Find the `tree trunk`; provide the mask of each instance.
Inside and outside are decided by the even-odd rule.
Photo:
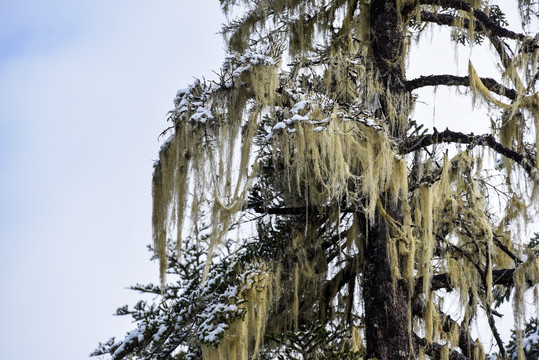
[[[367,358],[376,358],[380,360],[386,360],[409,359],[411,351],[411,339],[409,329],[410,313],[407,287],[403,280],[394,283],[391,274],[391,265],[389,256],[390,230],[382,217],[378,216],[376,223],[369,227],[365,258],[366,262],[364,284],[365,320],[367,348]],[[396,220],[403,218],[394,204],[392,208],[387,208]]]
[[[365,318],[367,349],[367,358],[376,358],[380,360],[409,360],[414,350],[411,346],[409,297],[405,281],[394,282],[391,275],[391,266],[389,252],[391,230],[383,216],[377,210],[375,223],[369,225],[365,258],[364,288]],[[370,16],[371,41],[376,75],[382,90],[379,95],[382,106],[382,110],[389,121],[391,135],[401,138],[404,134],[404,125],[409,114],[408,95],[404,86],[403,64],[404,60],[404,39],[401,20],[396,0],[371,0]],[[382,194],[380,200],[386,212],[397,222],[402,223],[402,213],[399,205],[391,202],[389,194]]]

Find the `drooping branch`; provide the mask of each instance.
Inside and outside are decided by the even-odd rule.
[[[430,86],[437,86],[441,85],[448,86],[470,86],[469,76],[459,76],[442,74],[444,75],[440,75],[420,76],[420,77],[406,82],[407,89],[410,91],[423,87]],[[506,87],[491,78],[480,78],[482,82],[490,91],[508,98],[514,101],[517,97],[517,94],[515,90]]]
[[[447,8],[453,8],[451,9],[466,11],[475,17],[485,28],[489,30],[492,35],[517,40],[523,40],[526,36],[523,34],[514,32],[501,26],[495,22],[483,11],[473,8],[467,1],[461,0],[420,0],[420,4],[425,5],[438,5]]]
[[[478,145],[486,146],[492,149],[499,154],[513,161],[521,166],[534,182],[539,183],[539,170],[535,168],[533,160],[527,158],[521,154],[508,148],[497,142],[492,134],[476,135],[457,132],[447,129],[442,132],[434,131],[434,133],[410,138],[402,142],[399,146],[399,154],[407,154],[434,144],[447,143],[456,143],[469,144],[470,149]]]

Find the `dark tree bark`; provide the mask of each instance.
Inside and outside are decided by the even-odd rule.
[[[407,287],[403,280],[394,284],[391,273],[391,266],[389,256],[389,238],[390,230],[383,216],[378,213],[376,223],[369,228],[365,258],[366,263],[364,285],[365,317],[367,348],[367,358],[376,358],[380,360],[391,359],[409,359],[412,352],[411,344],[409,304]],[[393,206],[391,213],[399,219],[400,215],[397,206]]]
[[[364,298],[365,304],[365,318],[367,350],[367,358],[376,358],[380,360],[388,360],[409,359],[412,353],[410,327],[409,298],[406,284],[402,281],[397,282],[396,287],[392,278],[389,254],[390,236],[391,232],[383,215],[377,210],[375,223],[369,226],[365,258]],[[387,116],[407,117],[409,111],[408,100],[408,92],[405,85],[402,63],[403,59],[404,43],[401,18],[396,0],[371,0],[370,24],[373,56],[376,75],[381,81],[382,89],[379,95],[383,112]],[[395,220],[402,221],[402,215],[399,206],[392,203],[391,196],[381,196],[384,211]],[[389,120],[391,126],[390,133],[396,137],[403,137],[402,122],[396,117]]]

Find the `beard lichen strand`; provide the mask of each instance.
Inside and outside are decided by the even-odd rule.
[[[509,112],[504,113],[501,120],[502,132],[505,123],[509,123],[513,117],[522,117],[523,115],[520,110],[524,110],[534,119],[536,150],[536,156],[535,163],[539,164],[539,126],[539,93],[530,93],[534,90],[532,77],[533,72],[537,67],[537,60],[539,56],[539,48],[534,50],[533,52],[523,51],[526,44],[533,40],[528,37],[521,42],[521,48],[516,57],[505,70],[502,75],[512,83],[519,95],[513,103]],[[518,146],[524,143],[524,132],[519,132],[509,131],[505,135],[504,144],[511,144],[515,141]],[[521,73],[529,85],[525,86],[521,77]],[[506,165],[509,171],[512,165],[506,163]],[[508,136],[513,134],[513,138]]]
[[[448,341],[451,346],[451,350],[459,346],[459,341],[460,339],[459,328],[458,324],[455,320],[450,326],[450,330],[448,336]]]
[[[535,140],[536,144],[535,150],[536,154],[535,163],[536,168],[539,168],[539,93],[538,92],[526,97],[522,100],[523,104],[522,104],[525,109],[530,113],[534,120],[535,132]],[[536,187],[537,189],[537,184]]]
[[[179,143],[175,144],[176,150],[176,172],[174,181],[177,187],[175,193],[176,199],[172,200],[176,202],[173,205],[175,209],[175,224],[177,231],[176,239],[177,243],[176,249],[178,257],[180,256],[182,239],[181,234],[181,230],[183,226],[185,216],[184,215],[186,204],[188,189],[188,183],[189,163],[191,155],[191,152],[180,143],[187,143],[187,132],[185,132],[176,140]]]
[[[537,70],[537,64],[539,56],[539,48],[534,49],[532,52],[525,51],[525,47],[534,39],[527,37],[520,43],[520,48],[515,58],[511,61],[502,74],[502,77],[511,83],[517,92],[518,96],[510,105],[497,100],[483,85],[471,63],[469,63],[470,82],[471,88],[475,98],[478,91],[486,101],[494,104],[505,110],[501,118],[500,133],[501,141],[505,146],[510,148],[513,143],[520,147],[524,141],[524,126],[519,127],[520,131],[515,131],[513,123],[518,121],[523,122],[521,110],[525,110],[534,119],[536,150],[536,156],[535,163],[539,164],[539,125],[539,93],[530,93],[535,89],[532,85],[533,72]],[[504,164],[509,174],[514,164],[504,158]],[[522,79],[523,77],[529,85],[527,87]],[[515,121],[514,117],[520,118]],[[504,129],[507,125],[508,129]]]
[[[390,188],[395,202],[403,195],[407,182],[405,174],[406,165],[399,163],[404,161],[397,157],[385,132],[375,130],[357,122],[341,120],[334,112],[328,120],[327,130],[314,132],[314,126],[303,122],[296,122],[295,127],[296,131],[292,134],[280,134],[274,146],[285,149],[282,153],[285,165],[292,170],[293,177],[289,179],[299,193],[303,191],[305,184],[309,184],[309,188],[320,190],[308,199],[311,206],[326,206],[328,200],[344,199],[350,204],[358,205],[364,196],[367,200],[365,212],[370,221],[374,221],[374,214],[379,194]]]
[[[434,296],[435,296],[433,292],[431,292],[427,301],[424,317],[425,339],[430,343],[436,340],[436,336],[440,333],[440,322],[438,310],[434,302]]]
[[[513,259],[504,251],[500,247],[496,246],[493,251],[493,263],[496,264],[496,268],[502,269],[515,267],[515,263]],[[512,242],[511,232],[503,228],[503,223],[500,223],[495,232],[497,237],[497,240],[501,242],[506,248],[515,253],[515,248]]]
[[[493,237],[492,226],[485,212],[483,201],[484,197],[478,189],[477,184],[472,175],[473,160],[470,152],[466,151],[458,155],[459,157],[458,168],[461,170],[457,173],[455,194],[462,194],[457,205],[462,225],[458,232],[458,241],[457,246],[468,255],[460,261],[461,270],[460,275],[463,279],[451,280],[462,283],[464,287],[461,291],[461,302],[466,300],[464,296],[468,294],[468,302],[472,300],[476,302],[480,299],[490,305],[493,301],[492,291]],[[475,265],[480,266],[483,270],[483,280],[479,275]],[[479,298],[478,288],[484,289]]]
[[[470,232],[476,245],[480,247],[480,251],[475,253],[477,260],[480,265],[484,266],[486,271],[484,283],[485,289],[484,301],[491,305],[493,300],[492,295],[492,260],[493,238],[492,225],[485,213],[485,207],[483,203],[484,197],[479,190],[476,182],[473,178],[471,169],[472,163],[469,164],[470,168],[466,183],[466,190],[468,194],[468,209],[463,212],[467,221],[470,225]]]
[[[165,186],[164,181],[164,176],[166,173],[163,168],[163,163],[161,162],[155,167],[152,183],[152,193],[153,203],[152,218],[153,240],[154,250],[159,259],[160,276],[161,284],[161,290],[164,289],[165,274],[167,265],[166,250],[166,244],[167,224],[166,220],[168,216],[167,208],[169,205],[168,193],[163,190]]]
[[[256,163],[249,175],[253,139],[256,134],[260,112],[256,107],[246,111],[246,95],[242,89],[226,92],[216,92],[208,105],[212,110],[216,121],[205,123],[189,121],[192,111],[185,113],[179,118],[175,119],[175,132],[160,150],[160,160],[156,166],[154,173],[152,191],[154,201],[152,219],[155,250],[160,260],[160,276],[163,285],[165,280],[166,262],[166,241],[171,240],[170,231],[175,226],[177,251],[179,257],[182,241],[183,222],[187,210],[191,210],[191,230],[196,233],[199,219],[198,203],[209,203],[211,211],[210,217],[212,221],[210,240],[205,275],[208,271],[213,248],[219,244],[228,231],[232,218],[242,207],[252,179],[257,172]],[[190,194],[191,189],[195,194]]]
[[[266,264],[259,263],[256,270],[249,273],[244,277],[238,300],[238,308],[243,311],[243,316],[233,321],[229,328],[225,331],[223,338],[215,345],[202,345],[203,360],[239,360],[258,359],[261,345],[264,339],[268,317],[268,315],[273,306],[275,297],[274,289],[278,289],[275,285],[279,283],[280,272],[273,269]]]
[[[522,338],[522,331],[524,322],[526,319],[526,306],[525,293],[530,284],[535,284],[539,282],[539,259],[532,249],[530,254],[527,254],[529,258],[516,269],[513,276],[514,280],[515,292],[513,301],[514,319],[516,332],[516,338],[518,346],[518,356],[519,360],[524,360],[524,355],[521,350]]]
[[[180,228],[183,221],[183,213],[187,192],[187,174],[189,170],[189,162],[191,155],[187,143],[187,131],[177,131],[162,148],[160,152],[160,159],[156,166],[153,177],[152,185],[153,207],[152,214],[153,238],[155,251],[159,258],[161,284],[164,289],[165,275],[167,264],[166,251],[167,239],[169,230],[174,219]]]
[[[476,339],[476,343],[477,345],[473,350],[473,360],[481,360],[485,359],[485,354],[483,346],[479,339]]]
[[[480,298],[478,293],[475,289],[483,285],[475,267],[472,262],[463,258],[457,259],[450,255],[451,251],[445,252],[445,256],[438,261],[439,271],[447,272],[451,283],[454,288],[459,290],[460,303],[471,316],[473,305],[480,299],[488,304],[492,304],[492,263],[491,254],[493,250],[491,228],[484,211],[483,202],[483,195],[477,189],[475,181],[471,175],[472,171],[473,159],[469,151],[463,151],[449,161],[446,155],[439,180],[429,186],[421,185],[415,193],[416,200],[411,202],[414,208],[414,222],[422,228],[416,232],[419,239],[421,260],[417,263],[421,267],[419,272],[423,277],[423,293],[430,298],[433,294],[429,292],[430,280],[434,274],[432,266],[434,238],[433,234],[441,233],[450,235],[455,229],[456,216],[460,213],[462,218],[468,225],[470,234],[456,233],[459,239],[457,245],[486,270],[485,292]],[[429,317],[425,318],[427,332],[432,326],[432,322],[437,320]],[[451,246],[449,240],[446,246]]]
[[[276,43],[271,43],[267,51],[268,52],[267,56],[271,59],[271,64],[266,60],[260,64],[252,65],[249,70],[243,73],[239,80],[244,83],[246,87],[250,88],[258,105],[257,106],[261,108],[268,106],[273,107],[275,103],[275,91],[280,84],[279,71],[281,64],[281,53],[282,51],[280,45]]]
[[[526,126],[526,117],[531,116],[534,120],[533,124],[535,128],[535,143],[536,156],[534,160],[536,164],[539,164],[539,152],[537,151],[539,142],[539,93],[535,93],[525,97],[518,97],[513,103],[511,109],[503,112],[500,119],[500,124],[499,135],[501,143],[508,148],[516,151],[522,154],[526,154],[526,150],[525,137],[529,129]],[[512,170],[515,166],[514,161],[502,156],[503,163],[506,170],[508,179],[511,174]]]
[[[293,280],[294,285],[293,286],[293,291],[294,293],[292,311],[293,328],[296,332],[298,329],[299,307],[299,275],[300,277],[299,270],[299,265],[295,263],[294,267]]]
[[[499,135],[500,141],[505,147],[519,151],[523,151],[523,137],[525,129],[524,124],[524,116],[521,114],[512,114],[512,111],[504,111],[501,116],[500,121]],[[503,164],[509,178],[514,166],[514,162],[505,157],[502,157]]]
[[[429,294],[430,281],[434,273],[432,266],[435,242],[434,234],[438,232],[448,220],[447,205],[451,195],[450,186],[449,171],[451,162],[445,156],[441,173],[438,181],[431,184],[421,184],[413,196],[412,204],[414,216],[415,230],[414,234],[409,236],[412,253],[409,261],[413,261],[417,260],[419,274],[421,274],[423,281],[423,294]],[[415,259],[415,246],[414,235],[419,245],[418,259]],[[412,226],[411,227],[412,220],[406,220],[410,215],[405,214],[405,222],[411,224],[405,227],[411,232]]]
[[[205,279],[210,267],[213,252],[216,246],[220,245],[228,232],[232,221],[236,215],[243,207],[252,181],[257,172],[256,162],[250,174],[249,169],[252,142],[256,132],[260,112],[254,108],[249,115],[247,122],[241,132],[243,115],[237,114],[237,119],[226,126],[220,127],[217,136],[217,160],[213,150],[208,150],[209,162],[196,169],[197,174],[205,174],[209,164],[212,194],[210,199],[213,199],[211,218],[211,233],[209,246],[207,252],[207,259],[203,278]],[[237,152],[239,152],[239,169],[233,163],[238,160]],[[235,179],[235,185],[231,184]]]
[[[450,257],[447,262],[448,272],[450,283],[455,289],[458,289],[459,301],[460,306],[463,307],[467,306],[468,289],[471,285],[467,276],[467,272],[465,271],[465,267],[461,259],[457,259]]]
[[[432,259],[434,246],[433,221],[433,200],[432,187],[429,185],[422,185],[419,189],[419,202],[418,206],[420,210],[421,220],[421,247],[421,256],[419,264],[421,269],[420,273],[422,274],[423,280],[423,292],[425,295],[429,294],[430,283],[433,271],[432,268]]]
[[[352,328],[351,351],[356,353],[364,350],[363,340],[362,337],[361,332],[358,327],[354,326]]]
[[[477,95],[479,95],[487,102],[495,105],[501,108],[506,110],[510,110],[513,108],[512,105],[507,104],[495,98],[490,91],[483,83],[473,66],[471,61],[469,61],[468,66],[469,80],[470,84],[470,88],[472,92],[474,105],[477,100]]]
[[[332,60],[330,64],[325,68],[323,77],[325,93],[330,94],[334,101],[345,103],[351,103],[364,101],[363,95],[363,91],[358,89],[357,79],[365,77],[365,66],[353,58],[354,55],[350,53],[343,54],[343,50],[339,48],[331,52],[335,52],[330,56]]]

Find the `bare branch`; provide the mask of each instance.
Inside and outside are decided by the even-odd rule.
[[[434,144],[445,143],[456,143],[469,144],[470,148],[481,145],[489,147],[499,154],[512,160],[523,168],[526,173],[530,176],[531,180],[539,184],[539,170],[536,169],[532,159],[529,159],[519,153],[508,148],[497,142],[492,134],[476,135],[451,131],[447,129],[442,132],[435,131],[433,134],[423,135],[408,139],[399,144],[399,154],[407,154],[412,152]]]
[[[420,12],[420,17],[421,21],[432,22],[441,25],[451,26],[454,27],[456,23],[460,23],[462,28],[469,28],[470,19],[465,18],[461,17],[450,14],[445,14],[435,13],[424,10]],[[478,32],[485,31],[484,27],[479,21],[474,21],[474,30]]]
[[[514,268],[507,269],[498,269],[492,271],[492,285],[499,285],[510,286],[514,284],[513,276],[516,269]],[[442,274],[434,275],[431,280],[431,290],[434,291],[441,289],[445,289],[449,291],[453,290],[453,286],[450,281],[449,276],[446,272]],[[419,277],[416,281],[416,284],[414,288],[414,292],[416,295],[422,293],[423,289],[423,277]],[[532,286],[534,284],[529,283],[528,286]]]
[[[499,333],[495,324],[495,321],[493,315],[493,311],[490,305],[486,303],[486,311],[488,319],[488,322],[491,329],[491,331],[496,341],[502,357],[502,359],[507,359],[507,352]]]
[[[438,5],[447,8],[452,8],[452,9],[465,11],[473,15],[485,28],[489,30],[492,35],[517,40],[523,40],[526,36],[523,34],[514,32],[501,26],[488,17],[489,16],[481,10],[475,9],[466,1],[462,0],[420,0],[420,4],[425,5]]]
[[[490,41],[497,53],[504,68],[507,69],[511,66],[512,62],[511,57],[507,52],[506,48],[509,48],[506,43],[498,37],[490,34],[489,39]]]
[[[420,77],[406,82],[407,89],[411,91],[415,89],[427,86],[437,86],[441,85],[450,86],[470,86],[469,76],[456,76],[443,74],[445,75],[440,75],[420,76]],[[505,87],[492,78],[480,78],[482,82],[490,91],[508,98],[514,101],[517,97],[516,90]]]

